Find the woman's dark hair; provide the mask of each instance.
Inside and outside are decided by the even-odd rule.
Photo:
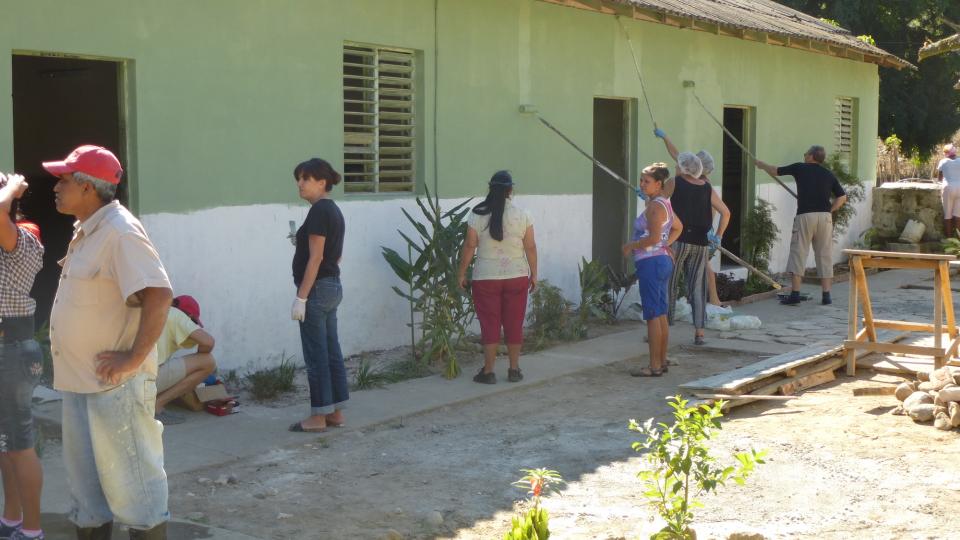
[[[318,158],[312,158],[297,165],[294,170],[294,177],[296,181],[302,176],[306,176],[311,178],[316,181],[322,180],[326,180],[326,191],[331,191],[335,185],[340,183],[341,177],[339,173],[325,160]]]
[[[513,182],[512,177],[509,172],[505,170],[495,172],[489,183],[489,190],[485,200],[473,208],[474,213],[480,215],[491,215],[488,227],[491,237],[498,241],[503,241],[503,217],[506,199],[512,191]]]

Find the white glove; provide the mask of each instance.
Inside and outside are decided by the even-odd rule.
[[[306,302],[308,300],[296,297],[291,309],[291,319],[302,322],[305,320]]]

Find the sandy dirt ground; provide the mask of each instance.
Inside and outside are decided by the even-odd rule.
[[[713,371],[720,372],[757,359],[739,355],[679,350],[673,357],[681,363],[662,379],[630,379],[623,363],[602,367],[539,385],[447,408],[364,431],[344,431],[332,436],[305,435],[303,444],[254,459],[171,477],[172,514],[266,539],[502,538],[525,494],[511,485],[523,468],[546,467],[558,470],[569,482],[562,494],[545,499],[554,538],[644,538],[662,525],[644,501],[636,475],[644,461],[629,448],[636,435],[627,430],[628,419],[667,414],[663,398],[674,392],[677,384]],[[895,381],[895,377],[865,374],[855,379],[843,377],[789,402],[745,405],[726,416],[723,430],[712,446],[718,457],[753,447],[770,451],[768,461],[744,487],[732,485],[704,499],[695,521],[700,538],[724,538],[731,530],[759,530],[769,538],[957,538],[960,525],[959,433],[939,431],[887,413],[895,405],[893,396],[852,397],[852,387]]]

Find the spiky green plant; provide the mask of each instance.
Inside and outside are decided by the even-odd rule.
[[[398,277],[408,285],[406,291],[394,285],[393,290],[412,304],[414,310],[421,315],[421,336],[417,346],[423,352],[421,357],[444,364],[444,375],[448,378],[455,378],[460,372],[456,351],[475,315],[470,295],[460,289],[457,278],[460,251],[466,234],[466,218],[471,200],[465,201],[448,210],[442,208],[438,197],[432,195],[427,187],[425,198],[417,197],[416,202],[421,211],[424,222],[417,219],[404,209],[403,213],[418,235],[412,238],[402,231],[398,231],[416,257],[412,264],[393,249],[382,247],[382,255]]]

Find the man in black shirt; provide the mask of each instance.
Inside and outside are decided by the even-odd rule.
[[[795,177],[797,192],[797,213],[793,223],[790,252],[786,271],[792,274],[792,290],[790,296],[781,302],[786,305],[797,305],[800,301],[800,287],[809,248],[813,245],[816,264],[822,287],[822,305],[832,304],[830,293],[833,275],[832,256],[832,214],[845,204],[847,196],[836,177],[823,164],[827,154],[822,146],[814,145],[805,153],[803,162],[781,167],[773,166],[758,160],[756,166],[774,176],[788,175]]]

